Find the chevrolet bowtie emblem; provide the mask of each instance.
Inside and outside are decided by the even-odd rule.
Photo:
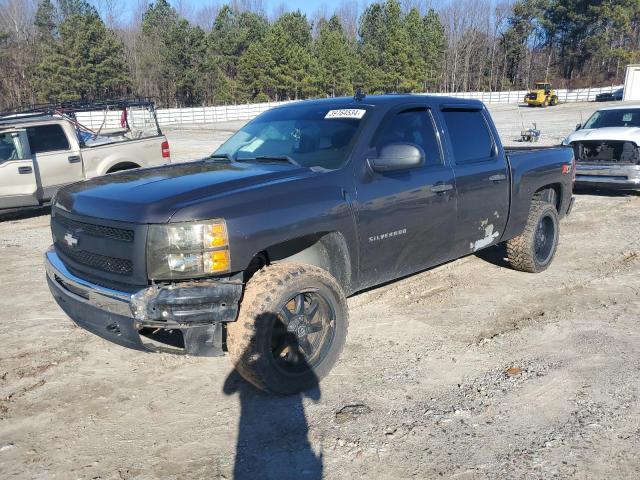
[[[64,237],[64,239],[66,243],[69,247],[73,247],[77,246],[79,240],[70,233],[66,233]]]

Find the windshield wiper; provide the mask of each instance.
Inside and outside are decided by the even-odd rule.
[[[262,156],[251,157],[237,158],[235,161],[239,162],[244,161],[249,162],[253,161],[276,162],[284,162],[300,167],[301,165],[288,155],[260,155]]]

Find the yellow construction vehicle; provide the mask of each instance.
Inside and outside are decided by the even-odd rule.
[[[558,98],[550,83],[542,82],[537,82],[532,90],[531,88],[525,96],[524,101],[527,105],[544,107],[557,105],[559,103]]]

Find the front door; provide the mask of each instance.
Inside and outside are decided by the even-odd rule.
[[[453,170],[445,160],[432,113],[425,105],[408,105],[394,111],[385,119],[372,141],[371,151],[374,156],[385,146],[390,144],[409,143],[418,146],[425,152],[425,166],[408,170],[377,173],[368,168],[356,182],[356,205],[360,243],[360,288],[371,286],[409,274],[439,263],[447,259],[449,246],[453,239],[456,213],[456,194]]]
[[[34,166],[25,130],[10,131],[0,132],[0,209],[24,207],[38,205],[38,189]]]
[[[76,141],[70,142],[65,131],[59,123],[32,126],[26,128],[32,153],[35,157],[37,172],[41,183],[43,199],[47,200],[51,198],[57,189],[66,184],[82,180],[84,176],[82,160],[78,146]]]

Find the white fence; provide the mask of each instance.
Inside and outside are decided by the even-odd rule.
[[[273,107],[292,102],[290,101],[207,107],[157,109],[157,116],[160,126],[207,124],[238,120],[248,120]],[[477,99],[487,103],[516,104],[522,102],[527,91],[523,90],[516,91],[490,92],[427,93],[424,95],[433,95],[472,99]],[[108,112],[106,116],[103,111],[78,113],[79,122],[92,129],[98,129],[102,125],[105,130],[120,128],[121,112]],[[593,101],[599,93],[609,93],[623,86],[610,86],[612,87],[573,89],[575,90],[561,89],[556,91],[561,103],[585,101]],[[149,125],[150,117],[143,111],[134,111],[130,113],[129,122],[138,125]]]
[[[514,104],[524,102],[524,96],[528,93],[525,89],[516,91],[488,92],[469,92],[447,93],[433,93],[430,95],[447,96],[459,98],[477,99],[487,103],[497,103]],[[624,86],[620,85],[618,86],[576,89],[557,89],[556,92],[561,103],[591,101],[595,100],[596,96],[601,93],[610,93]]]

